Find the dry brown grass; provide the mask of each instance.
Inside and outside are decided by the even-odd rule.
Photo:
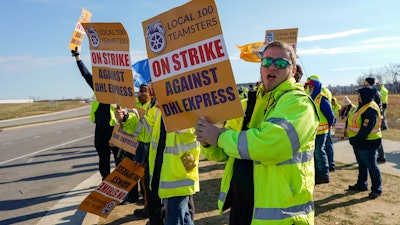
[[[331,174],[331,181],[329,184],[317,185],[314,191],[315,213],[315,225],[322,225],[393,225],[400,224],[400,177],[386,174],[382,174],[384,194],[378,199],[372,200],[367,197],[369,192],[364,192],[358,193],[346,191],[349,184],[353,184],[357,176],[358,171],[355,165],[337,163],[337,170]],[[199,172],[201,191],[194,196],[196,209],[195,220],[195,225],[226,225],[229,221],[229,211],[224,212],[222,216],[219,215],[217,209],[217,202],[222,175],[225,164],[213,162],[203,159],[201,159]],[[122,224],[131,225],[145,225],[148,219],[138,219],[132,213],[134,209],[144,207],[134,204],[116,206],[118,208],[112,212],[107,219],[100,218],[97,224],[101,224],[118,225]]]
[[[72,109],[89,105],[89,104],[82,101],[52,101],[50,102],[39,102],[29,103],[7,104],[1,104],[0,111],[0,120],[11,119],[44,114]]]

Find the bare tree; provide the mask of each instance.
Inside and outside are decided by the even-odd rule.
[[[385,65],[383,71],[385,73],[386,83],[398,83],[400,79],[400,64],[394,64],[390,63],[392,64]]]

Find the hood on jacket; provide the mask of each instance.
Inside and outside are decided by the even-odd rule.
[[[320,81],[315,79],[313,79],[311,80],[304,85],[307,86],[313,86],[313,88],[314,88],[312,93],[311,94],[311,98],[314,99],[315,99],[318,94],[321,93],[322,89],[322,85]]]
[[[361,98],[361,102],[359,102],[359,107],[360,107],[368,103],[369,102],[374,100],[374,96],[376,91],[371,87],[369,86],[365,87],[363,87],[358,89],[359,95]]]

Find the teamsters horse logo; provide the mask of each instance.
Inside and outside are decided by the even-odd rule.
[[[100,39],[98,34],[93,27],[87,27],[86,32],[91,43],[94,48],[97,48],[100,44]]]
[[[165,30],[161,22],[157,21],[152,23],[147,26],[146,37],[147,38],[149,47],[152,52],[156,54],[161,52],[165,49],[166,45]]]

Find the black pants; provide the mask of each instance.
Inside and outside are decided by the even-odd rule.
[[[109,141],[111,137],[113,131],[113,127],[105,125],[99,125],[97,123],[95,129],[94,144],[99,157],[99,171],[101,175],[103,180],[110,174],[110,156],[111,152],[113,153],[115,162],[117,166],[119,164],[121,160],[119,159],[118,154],[119,148],[117,147],[110,147],[109,145]]]
[[[232,178],[231,183],[230,190],[228,195],[231,194],[231,208],[229,221],[229,225],[250,225],[252,220],[254,203],[254,194],[253,171],[253,161],[249,160],[243,160],[235,159],[234,165],[234,169]]]
[[[153,180],[152,185],[152,190],[150,190],[149,185],[149,167],[147,163],[145,170],[144,181],[145,185],[145,189],[147,200],[147,207],[149,214],[150,225],[164,225],[162,218],[161,211],[162,207],[161,202],[161,200],[158,195],[158,181]]]

